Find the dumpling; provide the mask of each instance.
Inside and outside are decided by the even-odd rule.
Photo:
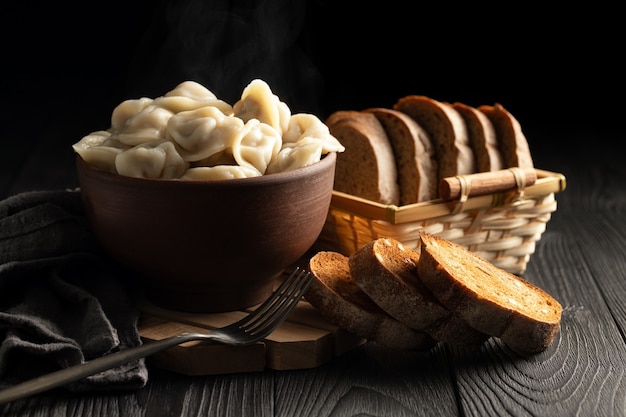
[[[107,172],[116,173],[115,166],[115,158],[124,148],[120,146],[112,146],[114,142],[110,140],[111,133],[107,131],[101,130],[92,133],[84,137],[79,141],[73,145],[74,151],[88,164]]]
[[[109,130],[115,131],[120,130],[125,128],[129,119],[142,111],[147,107],[152,104],[154,100],[150,98],[142,98],[138,99],[130,99],[122,102],[114,108],[111,117],[111,126]]]
[[[155,104],[166,109],[176,113],[193,110],[203,107],[210,106],[219,108],[225,115],[233,115],[233,108],[227,103],[221,100],[197,101],[187,97],[179,96],[172,96],[170,97],[163,97],[155,99]]]
[[[113,130],[112,137],[129,146],[134,146],[153,141],[159,141],[166,138],[167,121],[175,114],[166,109],[151,104],[127,120],[124,128],[117,130]]]
[[[170,118],[167,125],[168,133],[180,147],[180,153],[184,160],[193,162],[202,160],[231,147],[233,140],[244,127],[243,121],[238,118],[224,115],[217,107],[207,106],[195,110],[178,113]]]
[[[306,137],[295,143],[290,144],[290,146],[282,148],[279,153],[271,162],[267,168],[265,174],[269,174],[291,170],[310,165],[319,161],[324,153],[322,142],[314,138]]]
[[[224,101],[217,98],[215,94],[199,83],[192,81],[186,81],[181,83],[175,88],[164,95],[155,99],[154,104],[176,113],[193,110],[203,107],[210,106],[219,108],[225,115],[233,115],[233,110],[232,106]]]
[[[188,80],[180,83],[173,89],[168,92],[164,95],[165,97],[180,96],[187,97],[194,100],[199,101],[203,101],[216,100],[217,96],[203,85],[194,81]]]
[[[249,167],[233,165],[216,165],[218,166],[206,167],[199,167],[189,168],[186,172],[180,179],[183,180],[218,180],[244,178],[257,177],[263,175],[258,171]]]
[[[283,135],[283,143],[282,148],[277,157],[273,159],[267,169],[266,173],[275,173],[294,169],[312,164],[319,161],[324,154],[331,152],[342,152],[346,149],[335,137],[331,135],[327,126],[315,115],[303,113],[291,115],[287,131]]]
[[[243,129],[239,132],[232,142],[231,149],[232,154],[235,160],[240,166],[245,167],[253,168],[264,174],[267,168],[272,159],[277,155],[281,148],[282,144],[282,139],[280,134],[268,124],[263,123],[256,119],[250,119],[245,125]]]
[[[244,89],[240,100],[233,105],[234,115],[246,122],[252,119],[256,119],[271,126],[282,135],[287,129],[291,112],[288,106],[283,102],[281,102],[278,96],[273,94],[268,84],[260,79],[255,79]]]
[[[330,152],[343,152],[345,148],[330,132],[328,127],[315,115],[304,113],[299,113],[291,116],[289,121],[288,128],[283,135],[283,147],[287,147],[292,146],[305,138],[311,138],[321,143],[322,147],[322,154]]]
[[[163,179],[176,179],[181,177],[188,168],[188,165],[177,152],[173,143],[164,139],[163,141],[145,143],[126,150],[118,154],[115,159],[115,168],[120,175],[142,178]]]
[[[104,130],[100,130],[91,133],[85,136],[80,140],[73,145],[73,149],[78,152],[91,147],[97,146],[103,144],[106,140],[110,138],[111,132]]]

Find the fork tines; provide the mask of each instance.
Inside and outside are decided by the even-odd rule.
[[[238,327],[242,328],[245,327],[246,332],[252,334],[263,333],[268,334],[278,327],[297,304],[305,293],[312,281],[313,277],[308,271],[296,268],[281,284],[267,300],[248,316],[246,323]]]

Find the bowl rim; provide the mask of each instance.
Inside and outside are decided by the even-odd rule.
[[[105,171],[95,166],[88,163],[78,154],[76,154],[76,162],[77,170],[82,172],[90,176],[94,176],[106,181],[121,182],[131,185],[136,184],[142,186],[150,185],[157,186],[173,186],[190,187],[211,186],[215,187],[236,186],[251,186],[257,184],[288,182],[301,177],[307,177],[316,172],[323,171],[330,165],[335,165],[337,154],[336,152],[329,152],[321,156],[321,160],[312,164],[290,170],[253,177],[228,179],[204,180],[192,180],[149,178],[131,177]]]

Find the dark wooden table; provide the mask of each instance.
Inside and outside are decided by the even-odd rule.
[[[558,206],[528,266],[525,278],[544,288],[564,305],[562,328],[553,345],[543,352],[531,357],[520,357],[496,340],[488,340],[478,351],[440,345],[427,354],[391,353],[370,342],[318,368],[294,371],[270,371],[218,376],[190,377],[151,368],[148,386],[135,392],[72,395],[60,390],[0,406],[1,416],[205,416],[385,416],[617,416],[626,415],[626,237],[626,168],[621,154],[608,144],[623,141],[623,135],[604,132],[552,132],[535,129],[529,136],[537,167],[563,173],[567,179],[567,190],[557,195]],[[43,135],[37,143],[23,144],[13,141],[11,151],[0,153],[0,197],[28,190],[76,187],[71,145],[77,138],[60,133],[58,128]]]

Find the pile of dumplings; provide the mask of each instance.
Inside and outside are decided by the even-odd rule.
[[[156,179],[207,180],[245,178],[286,171],[309,165],[319,161],[324,154],[331,152],[343,152],[345,147],[330,133],[328,127],[315,115],[305,113],[291,114],[289,107],[274,94],[267,83],[255,78],[243,91],[240,99],[232,106],[195,81],[184,81],[162,97],[131,99],[122,102],[112,111],[110,129],[92,132],[73,145],[73,149],[87,163],[105,171],[125,176]]]

